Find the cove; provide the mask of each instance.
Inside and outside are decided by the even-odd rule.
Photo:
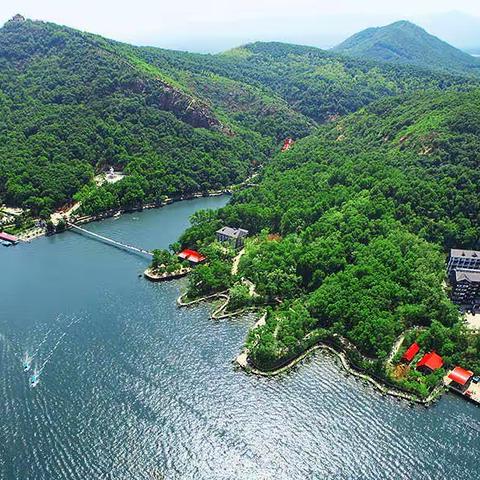
[[[209,317],[209,304],[179,310],[174,302],[181,292],[183,280],[154,284],[139,278],[149,260],[71,232],[10,248],[0,248],[0,478],[5,480],[108,479],[153,479],[158,472],[167,479],[375,479],[472,478],[477,474],[480,455],[480,409],[448,393],[434,407],[427,409],[382,396],[358,380],[346,375],[330,356],[318,352],[289,373],[273,379],[246,375],[231,365],[255,319],[253,315],[214,322]],[[218,208],[227,203],[228,197],[211,197],[176,203],[167,207],[89,224],[86,229],[148,249],[169,247],[187,226],[190,215],[201,208]],[[38,349],[34,362],[45,364],[37,389],[28,388],[28,376],[22,372],[21,359],[26,349],[32,354]]]

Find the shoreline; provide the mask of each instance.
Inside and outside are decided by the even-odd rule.
[[[265,377],[271,377],[286,373],[310,355],[318,350],[325,350],[336,356],[340,361],[341,367],[348,373],[367,382],[383,395],[390,396],[428,407],[439,398],[445,390],[442,384],[433,389],[426,399],[422,399],[414,394],[391,388],[386,384],[379,381],[372,377],[353,368],[349,362],[345,354],[324,343],[319,343],[311,347],[282,366],[270,371],[266,371],[260,370],[254,367],[249,363],[248,350],[244,348],[240,354],[233,361],[246,372]]]
[[[130,213],[139,212],[146,210],[163,208],[174,203],[201,198],[214,197],[226,195],[232,195],[232,190],[228,188],[227,189],[205,193],[196,193],[191,195],[171,198],[167,198],[166,201],[159,204],[152,203],[143,205],[139,207],[130,209],[125,209],[119,208],[110,210],[96,215],[84,216],[73,220],[75,224],[82,225],[104,220]],[[21,243],[30,243],[31,241],[41,237],[56,235],[64,232],[54,232],[49,235],[47,235],[45,228],[41,231],[37,228],[35,228],[35,232],[30,236],[24,236],[27,231],[17,235]],[[65,231],[69,230],[68,226]]]
[[[434,388],[427,398],[423,399],[414,394],[390,386],[386,383],[352,367],[347,357],[343,351],[338,351],[331,346],[324,343],[319,343],[309,348],[302,353],[275,369],[267,371],[261,370],[253,366],[250,362],[248,349],[245,346],[232,362],[247,373],[253,374],[264,377],[273,377],[281,374],[286,373],[313,353],[320,350],[325,350],[334,355],[340,362],[342,368],[348,373],[372,385],[376,390],[382,394],[428,407],[438,399],[445,391],[444,385],[439,385]],[[227,291],[221,292],[199,298],[188,302],[184,302],[185,293],[181,295],[177,298],[177,306],[184,307],[190,306],[217,298],[223,298],[227,300],[216,308],[209,318],[217,320],[231,317],[247,313],[252,307],[223,315],[219,315],[226,307],[229,301],[229,297]],[[266,312],[254,324],[253,329],[258,327],[264,324],[266,320]],[[393,356],[396,352],[393,350]]]
[[[181,269],[170,273],[166,272],[162,274],[158,275],[150,268],[146,269],[143,274],[146,279],[152,282],[156,282],[167,281],[182,278],[186,276],[192,269],[187,267],[182,267]]]
[[[230,302],[230,297],[228,294],[228,290],[216,293],[186,302],[182,301],[186,294],[186,293],[181,294],[176,301],[178,307],[188,307],[199,303],[221,298],[225,300],[222,304],[217,307],[210,315],[210,318],[214,320],[221,320],[227,318],[229,318],[258,310],[264,308],[260,306],[249,306],[233,312],[223,313]]]

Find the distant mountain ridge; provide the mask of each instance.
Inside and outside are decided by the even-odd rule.
[[[467,74],[480,75],[480,60],[477,59],[430,34],[422,28],[408,21],[399,21],[386,26],[370,28],[353,35],[331,50],[356,57],[370,58],[374,60],[404,64],[410,64],[434,69]]]

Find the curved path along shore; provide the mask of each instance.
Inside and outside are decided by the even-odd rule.
[[[370,383],[379,391],[383,394],[391,396],[427,406],[437,399],[444,390],[443,386],[436,387],[426,399],[422,399],[412,394],[389,388],[379,382],[370,376],[362,373],[356,370],[351,367],[345,354],[336,350],[328,345],[324,344],[318,344],[313,346],[287,364],[275,370],[269,371],[262,371],[248,365],[248,352],[244,349],[235,361],[247,372],[262,376],[275,376],[286,372],[299,363],[311,354],[319,350],[326,350],[334,355],[340,360],[341,364],[345,371],[354,376]]]
[[[434,389],[426,399],[422,399],[413,394],[390,388],[384,385],[372,377],[356,370],[351,367],[345,354],[336,350],[328,345],[321,343],[311,347],[300,355],[281,367],[277,369],[269,371],[263,371],[250,366],[248,358],[248,350],[244,349],[234,360],[239,366],[247,372],[261,376],[270,377],[285,373],[303,360],[311,354],[319,350],[325,350],[333,354],[339,359],[341,364],[345,371],[354,376],[368,382],[383,394],[427,406],[439,397],[444,390],[443,386],[441,385]],[[192,305],[216,298],[224,298],[226,301],[212,313],[211,318],[216,319],[226,318],[236,316],[242,314],[248,309],[223,315],[219,315],[227,306],[230,298],[226,291],[217,293],[187,302],[182,301],[186,294],[181,295],[177,300],[177,304],[182,307]],[[400,347],[404,337],[404,333],[398,339],[393,349],[393,354],[388,358],[391,360]],[[255,324],[253,328],[257,328],[265,323],[266,313]]]
[[[228,305],[230,301],[230,297],[226,291],[221,292],[199,298],[191,301],[185,302],[184,298],[187,294],[183,294],[177,298],[177,305],[180,307],[186,307],[194,305],[205,301],[222,298],[225,300],[211,315],[211,319],[217,320],[234,317],[248,312],[257,310],[259,307],[251,306],[253,307],[246,307],[240,310],[232,312],[227,313],[223,313]]]

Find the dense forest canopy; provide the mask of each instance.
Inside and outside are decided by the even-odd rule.
[[[227,224],[249,229],[253,235],[240,262],[238,277],[247,277],[267,304],[277,305],[268,318],[266,325],[253,331],[248,343],[255,363],[264,368],[270,368],[297,354],[320,339],[339,335],[347,339],[372,363],[364,366],[381,375],[378,362],[384,361],[398,335],[412,327],[427,328],[422,335],[450,362],[459,361],[473,369],[480,369],[480,342],[462,330],[457,309],[449,300],[442,284],[445,276],[445,252],[449,247],[480,248],[480,135],[477,127],[480,121],[480,89],[470,92],[423,93],[381,100],[322,128],[315,134],[297,142],[291,150],[277,155],[263,171],[257,186],[236,194],[232,203],[215,214],[197,216],[193,226],[181,239],[184,244],[201,246],[209,242],[218,225]],[[423,383],[405,384],[424,394],[431,379]]]
[[[199,74],[209,72],[260,87],[282,98],[295,110],[316,121],[321,123],[354,111],[379,98],[426,89],[464,89],[474,84],[478,84],[478,80],[443,72],[434,72],[430,69],[410,66],[381,63],[366,59],[353,58],[312,47],[293,45],[276,42],[255,42],[218,55],[203,55],[179,52],[171,52],[154,48],[140,49],[147,60],[166,70],[168,64],[187,71]]]
[[[113,208],[129,208],[160,201],[165,197],[206,191],[238,183],[268,159],[285,137],[301,138],[313,132],[317,125],[356,110],[379,98],[423,89],[442,90],[446,89],[463,90],[471,88],[478,81],[459,76],[348,58],[313,48],[275,43],[255,43],[218,55],[203,55],[131,46],[53,24],[18,19],[8,22],[0,31],[0,202],[31,209],[32,215],[48,216],[51,211],[75,199],[82,201],[84,213],[90,214]],[[92,177],[111,165],[129,175],[118,184],[96,187]]]
[[[100,38],[55,25],[28,21],[9,22],[0,30],[0,107],[2,114],[0,129],[0,199],[9,204],[30,208],[35,214],[44,214],[69,201],[85,185],[79,196],[85,203],[86,214],[114,207],[136,206],[168,196],[216,189],[242,181],[256,165],[264,162],[273,147],[288,131],[277,130],[266,134],[248,127],[249,122],[227,117],[228,113],[219,108],[214,112],[207,102],[156,68],[133,56],[129,48]],[[92,181],[93,175],[109,165],[122,170],[129,176],[118,184],[96,189]],[[291,125],[295,134],[304,135],[312,129],[312,123],[278,100],[278,110]],[[273,110],[272,117],[277,113],[275,99],[265,98]],[[256,91],[244,86],[249,95],[255,97]]]
[[[382,377],[384,362],[400,332],[421,340],[424,348],[435,348],[449,364],[460,361],[465,367],[480,370],[480,340],[465,330],[443,284],[445,252],[451,247],[480,248],[479,160],[480,144],[480,79],[462,74],[348,56],[309,47],[276,43],[252,43],[218,55],[204,55],[127,45],[52,24],[15,18],[0,29],[0,203],[29,208],[32,215],[47,217],[54,209],[74,199],[81,201],[81,212],[92,215],[109,209],[140,207],[146,203],[161,203],[167,197],[196,193],[240,183],[255,172],[254,185],[236,193],[231,204],[217,212],[198,212],[180,241],[184,247],[199,248],[209,260],[191,273],[188,295],[192,297],[229,289],[232,306],[269,305],[265,324],[251,332],[247,342],[252,360],[263,369],[274,368],[321,340],[348,342],[355,364]],[[429,48],[442,55],[443,61],[462,61],[459,55],[407,25],[396,26],[410,32],[407,54],[423,66]],[[232,273],[231,263],[234,252],[215,242],[215,231],[225,224],[250,230],[237,272]],[[402,386],[425,396],[442,372],[432,376],[404,378]],[[97,186],[93,176],[111,166],[127,175],[116,183]],[[281,142],[288,136],[296,140],[292,148],[280,154]],[[356,38],[370,40],[380,32],[374,31]],[[437,58],[431,67],[442,66]]]

